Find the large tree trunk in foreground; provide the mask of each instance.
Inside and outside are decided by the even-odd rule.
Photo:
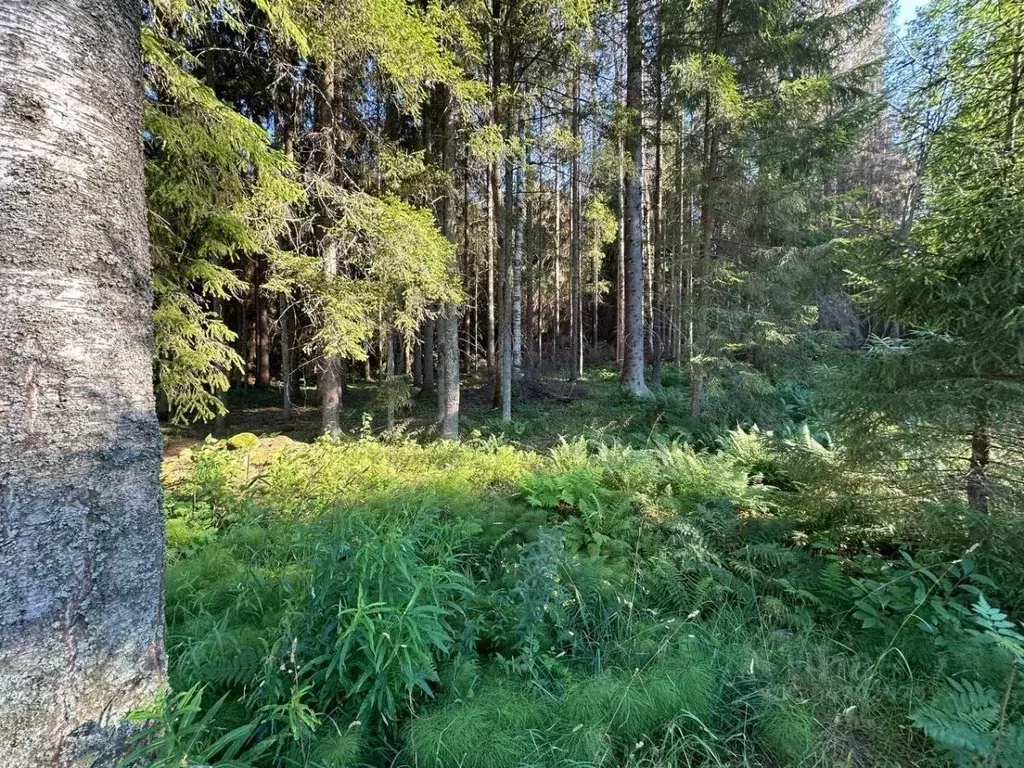
[[[627,174],[625,229],[625,312],[624,351],[621,379],[622,387],[629,394],[639,398],[651,395],[644,378],[644,295],[645,279],[643,255],[642,184],[643,177],[642,102],[642,63],[641,0],[627,0],[627,89],[626,100],[630,115],[630,124],[626,142],[630,163]]]
[[[111,764],[125,734],[124,714],[149,700],[164,680],[162,581],[164,536],[158,477],[161,449],[152,388],[150,263],[147,242],[140,128],[141,83],[138,4],[130,0],[7,0],[0,17],[0,213],[0,341],[6,358],[0,369],[0,747],[4,765],[20,768]]]

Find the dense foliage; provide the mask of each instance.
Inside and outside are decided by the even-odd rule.
[[[1015,553],[1024,541],[1024,527],[954,507],[892,501],[887,485],[845,466],[841,456],[803,431],[716,430],[670,436],[657,427],[682,418],[669,398],[639,405],[615,393],[614,383],[589,377],[590,397],[527,417],[518,444],[492,432],[501,422],[482,419],[474,436],[462,443],[423,443],[403,436],[303,442],[243,434],[191,448],[166,462],[169,563],[167,586],[168,645],[172,691],[147,714],[161,723],[158,738],[141,748],[169,767],[186,762],[228,766],[455,765],[944,765],[951,759],[1019,766],[1024,707],[1015,678],[1024,640],[1010,614],[1024,601]],[[551,450],[534,450],[532,436],[568,434]]]

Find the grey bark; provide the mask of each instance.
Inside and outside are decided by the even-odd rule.
[[[464,307],[459,313],[459,322],[461,331],[457,328],[456,347],[460,370],[464,369],[468,372],[474,359],[473,341],[478,328],[472,321],[476,305],[476,280],[471,267],[473,260],[470,253],[470,197],[469,180],[470,148],[468,142],[464,142],[460,166],[462,177],[461,223],[462,237],[461,259],[459,263],[459,271],[467,296],[471,296],[473,312],[469,307]],[[449,136],[449,146],[454,147],[454,138]],[[466,341],[459,346],[459,335]],[[451,226],[454,230],[454,221]]]
[[[317,101],[317,131],[321,149],[319,174],[324,183],[336,181],[338,160],[336,154],[334,109],[337,101],[335,72],[332,65],[327,65],[322,72],[320,89]],[[321,409],[321,424],[323,432],[337,437],[341,432],[340,420],[342,397],[342,372],[341,357],[326,353],[320,359],[318,385]],[[338,264],[338,249],[336,240],[325,233],[330,224],[330,214],[322,204],[318,224],[318,236],[323,273],[328,282],[337,276]]]
[[[582,229],[580,175],[580,154],[576,146],[571,162],[571,269],[570,292],[571,339],[570,346],[571,359],[570,380],[576,381],[582,373],[583,363],[582,336]],[[572,135],[576,143],[580,138],[580,67],[578,63],[575,68],[573,80]]]
[[[503,221],[503,231],[501,255],[501,274],[500,337],[498,389],[502,420],[511,422],[512,382],[513,373],[512,304],[513,277],[512,272],[514,234],[513,230],[514,204],[514,170],[511,158],[507,158],[505,162]]]
[[[616,140],[617,172],[617,200],[619,216],[617,221],[616,252],[616,327],[615,347],[616,363],[621,375],[624,357],[625,335],[625,267],[626,169],[625,147],[623,137],[620,132]],[[618,103],[624,107],[623,67],[621,57],[617,51],[614,58],[615,67],[614,84],[615,96]]]
[[[413,342],[413,365],[412,370],[413,386],[421,389],[423,385],[423,345],[421,340],[417,340]]]
[[[486,331],[487,364],[492,374],[496,374],[496,332],[495,261],[497,237],[497,210],[499,195],[498,165],[492,159],[488,164],[486,185],[487,225],[487,325]],[[491,120],[494,125],[498,125],[498,103],[499,69],[497,65],[498,41],[495,34],[491,32],[488,36],[491,82]]]
[[[524,335],[523,331],[524,251],[525,230],[524,187],[524,175],[522,167],[517,166],[514,173],[515,195],[514,207],[515,227],[512,273],[513,284],[512,289],[511,321],[512,325],[512,377],[516,380],[522,377]]]
[[[662,367],[667,332],[664,281],[663,170],[663,81],[661,69],[661,27],[659,19],[657,48],[654,61],[653,73],[655,89],[654,168],[651,194],[652,252],[651,306],[650,310],[651,324],[651,350],[652,357],[651,386],[656,390],[661,389]]]
[[[492,180],[496,175],[496,164],[492,161],[488,168],[488,178],[486,183],[487,227],[487,242],[486,246],[487,260],[487,289],[486,344],[488,367],[493,371],[495,367],[495,248],[497,235],[496,228],[496,220],[495,184]]]
[[[971,439],[971,453],[966,485],[966,494],[969,507],[976,512],[989,513],[992,494],[988,472],[988,468],[991,458],[991,448],[992,436],[989,417],[985,409],[979,409]]]
[[[293,360],[293,322],[292,311],[289,305],[290,297],[282,294],[279,305],[279,315],[281,346],[281,370],[283,413],[284,418],[290,421],[292,417],[293,402],[292,397],[292,386],[294,365]]]
[[[497,160],[489,164],[489,177],[488,181],[491,209],[489,223],[493,235],[489,244],[489,254],[490,262],[488,308],[489,354],[489,366],[493,382],[493,400],[495,407],[501,407],[501,374],[503,369],[502,350],[504,305],[504,271],[506,260],[505,212],[502,204],[500,169]],[[495,28],[489,37],[490,45],[491,87],[491,119],[494,126],[500,126],[501,39]],[[495,23],[500,17],[499,0],[495,0],[492,7]],[[498,244],[499,233],[502,241]]]
[[[446,303],[438,322],[439,328],[439,367],[438,410],[440,431],[442,436],[449,439],[457,440],[459,436],[460,378],[458,339],[458,329],[459,315],[457,306]]]
[[[244,256],[243,260],[242,275],[246,293],[240,304],[241,321],[239,339],[241,343],[241,355],[244,361],[244,368],[242,372],[242,387],[250,387],[250,374],[255,374],[256,368],[257,324],[255,315],[257,308],[255,298],[257,293],[254,288],[255,278],[255,260],[250,256]]]
[[[214,421],[214,430],[213,434],[218,436],[224,434],[227,424],[227,419],[226,390],[221,390],[216,394],[221,406],[216,415]],[[223,319],[223,302],[219,297],[213,297],[211,308],[216,317]]]
[[[627,47],[626,101],[630,114],[630,123],[625,146],[631,160],[627,175],[625,238],[626,255],[625,274],[625,313],[624,350],[621,380],[623,389],[634,397],[646,397],[651,394],[644,379],[644,298],[645,279],[643,249],[643,214],[642,207],[643,156],[642,121],[643,108],[642,85],[642,60],[641,0],[628,0],[626,29]]]
[[[708,325],[710,306],[710,285],[714,255],[715,212],[719,154],[720,131],[712,116],[711,92],[705,92],[703,112],[703,178],[700,217],[701,247],[693,287],[694,292],[693,337],[691,346],[695,347],[690,366],[691,414],[694,419],[703,418],[705,405],[705,373],[700,365],[695,362],[695,356],[708,353],[710,330]],[[714,32],[711,49],[714,54],[720,50],[723,28],[725,0],[717,0]]]
[[[561,305],[562,301],[561,292],[561,244],[562,239],[561,226],[561,194],[560,187],[561,183],[560,162],[556,157],[554,173],[554,245],[555,249],[554,258],[554,323],[552,335],[552,358],[557,358],[560,346],[561,332]]]
[[[625,154],[623,141],[620,136],[618,143],[619,170],[618,177],[618,195],[619,213],[617,235],[616,308],[616,362],[621,372],[624,357],[625,321],[625,223],[626,216],[625,189]]]
[[[278,315],[280,330],[281,354],[281,369],[283,417],[290,422],[293,414],[293,387],[294,365],[293,342],[294,332],[293,321],[294,317],[291,305],[292,297],[288,294],[281,294],[279,298]],[[290,90],[286,97],[286,104],[282,110],[282,146],[285,156],[290,160],[294,160],[294,144],[296,117],[296,109],[294,93]],[[286,249],[290,246],[287,235],[281,238],[281,246]]]
[[[458,441],[459,433],[460,382],[459,329],[460,312],[456,305],[446,302],[442,306],[438,322],[438,422],[442,437]],[[443,91],[440,99],[439,118],[442,147],[440,160],[443,168],[454,172],[454,157],[453,126],[450,112],[449,95]],[[441,226],[443,234],[454,244],[456,240],[456,207],[453,190],[448,188],[444,197],[440,202]]]
[[[686,117],[684,113],[680,115],[676,148],[676,163],[677,223],[675,260],[676,264],[676,283],[674,288],[675,310],[674,314],[675,342],[673,349],[673,358],[677,363],[681,361],[684,320],[683,315],[683,287],[684,263],[689,264],[687,248],[687,239],[689,235],[689,208],[687,204],[685,154]]]
[[[435,363],[434,359],[435,347],[435,320],[427,319],[423,326],[422,363],[423,367],[422,378],[422,391],[428,393],[433,393],[435,390]]]
[[[385,346],[385,390],[387,394],[385,406],[386,412],[386,428],[389,432],[395,429],[395,403],[394,390],[396,370],[396,361],[398,342],[394,331],[387,331]]]
[[[269,303],[270,298],[263,289],[267,276],[268,267],[265,257],[261,257],[256,272],[256,282],[253,287],[254,293],[254,302],[257,308],[256,315],[256,371],[255,382],[257,387],[266,388],[270,386],[271,380],[271,324]]]
[[[4,765],[20,768],[113,765],[128,730],[124,714],[148,701],[165,681],[162,596],[164,536],[159,480],[161,449],[152,384],[152,303],[140,131],[141,80],[138,3],[128,0],[8,0],[0,17],[0,284],[0,340],[6,357],[0,371],[0,745]]]

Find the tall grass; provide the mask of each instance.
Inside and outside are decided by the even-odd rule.
[[[846,472],[835,455],[805,432],[783,437],[753,430],[726,433],[704,448],[662,436],[643,443],[575,438],[538,453],[489,436],[460,444],[371,439],[301,444],[282,439],[211,442],[169,463],[166,469],[169,559],[167,582],[168,648],[173,691],[146,714],[159,722],[148,748],[156,765],[515,767],[520,766],[790,766],[947,765],[953,754],[910,720],[911,712],[944,691],[946,677],[977,677],[995,690],[1013,661],[1007,651],[988,641],[972,606],[982,593],[1013,608],[1018,590],[986,577],[1010,566],[980,550],[967,560],[947,553],[955,538],[931,534],[928,548],[900,540],[908,525],[886,516],[875,487]],[[1006,696],[1006,723],[1016,722],[1024,702],[1012,685]]]

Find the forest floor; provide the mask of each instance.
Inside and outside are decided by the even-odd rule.
[[[549,447],[562,435],[576,435],[604,430],[616,433],[623,424],[617,424],[615,410],[609,411],[609,403],[620,399],[617,371],[611,365],[589,368],[579,382],[573,383],[564,376],[531,377],[526,383],[524,397],[518,401],[513,424],[502,424],[492,406],[492,383],[478,375],[463,379],[460,416],[463,433],[508,436],[534,448]],[[182,449],[199,445],[209,436],[225,439],[240,433],[287,436],[296,441],[311,442],[322,434],[316,388],[302,387],[294,399],[291,419],[285,419],[279,387],[263,388],[233,388],[228,395],[229,414],[221,431],[211,422],[182,426],[167,425],[164,429],[165,455],[172,458]],[[371,416],[370,431],[379,435],[384,429],[383,405],[378,401],[378,382],[358,379],[346,386],[341,421],[343,432],[360,435],[366,428],[365,415]],[[396,415],[396,426],[400,433],[417,433],[429,438],[434,420],[435,399],[432,393],[418,391]]]
[[[347,435],[337,442],[318,438],[316,409],[299,408],[293,424],[282,421],[275,392],[248,392],[234,405],[226,434],[206,441],[204,430],[169,430],[164,477],[168,520],[167,643],[173,695],[161,704],[157,767],[194,763],[230,766],[414,766],[444,768],[744,766],[1019,766],[1024,750],[1024,698],[1015,682],[1018,636],[1011,618],[1023,604],[1024,583],[1011,553],[1024,542],[1019,521],[980,524],[961,508],[895,504],[889,484],[846,467],[841,454],[797,424],[771,431],[716,428],[689,422],[685,382],[670,371],[665,391],[644,403],[626,399],[611,368],[591,368],[582,382],[533,382],[510,425],[499,421],[481,381],[466,389],[462,443],[432,441],[430,398],[414,399],[393,432],[382,433],[373,387],[351,386],[346,403]]]

